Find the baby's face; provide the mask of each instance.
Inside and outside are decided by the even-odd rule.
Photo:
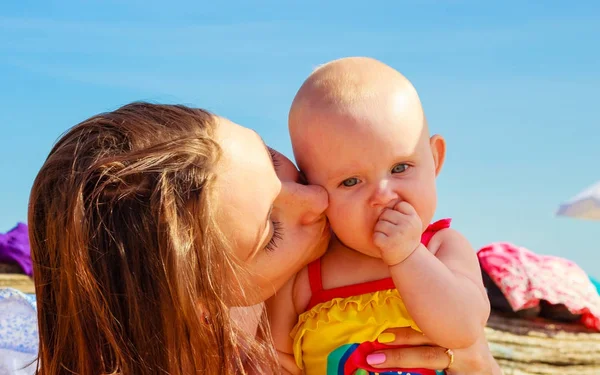
[[[346,246],[372,256],[378,256],[379,252],[372,242],[374,226],[385,207],[390,208],[400,201],[405,201],[413,206],[421,219],[424,230],[432,219],[436,205],[436,194],[435,181],[437,168],[422,114],[408,113],[391,105],[381,106],[342,113],[325,113],[314,120],[319,121],[311,149],[307,151],[302,168],[311,183],[324,186],[329,193],[329,207],[326,213],[335,234]]]

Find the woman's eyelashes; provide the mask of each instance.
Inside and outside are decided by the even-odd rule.
[[[277,247],[278,241],[282,239],[283,232],[283,228],[281,222],[277,221],[272,221],[273,229],[273,233],[270,240],[266,246],[265,245],[265,250],[268,251],[274,251]]]
[[[277,170],[281,163],[281,161],[280,161],[276,151],[269,147],[267,147],[268,150],[271,157],[272,162],[275,169]]]

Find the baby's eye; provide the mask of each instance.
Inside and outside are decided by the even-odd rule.
[[[401,173],[405,172],[408,168],[409,166],[406,164],[401,163],[396,165],[392,168],[392,173]]]
[[[346,187],[351,187],[359,183],[360,180],[358,178],[354,177],[350,178],[349,178],[343,181],[342,181],[341,185],[345,186]]]

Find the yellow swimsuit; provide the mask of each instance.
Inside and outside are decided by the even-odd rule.
[[[365,359],[369,353],[388,346],[377,342],[377,337],[388,328],[401,327],[409,327],[419,330],[406,308],[391,278],[330,289],[322,289],[321,266],[320,259],[308,265],[309,280],[312,296],[306,311],[299,316],[298,322],[292,331],[294,356],[297,364],[308,375],[341,375],[352,374],[358,369],[367,370],[369,374],[398,374],[425,375],[445,374],[444,372],[421,369],[393,369],[393,371],[382,372],[368,365]],[[443,219],[429,226],[422,236],[422,243],[426,246],[435,232],[450,227],[450,219]]]

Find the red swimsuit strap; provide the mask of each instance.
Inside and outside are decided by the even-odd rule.
[[[312,296],[319,294],[323,290],[321,272],[321,260],[320,258],[308,264],[308,274],[310,287]]]
[[[311,298],[306,309],[307,311],[316,305],[323,302],[329,301],[335,298],[345,298],[384,290],[395,289],[392,278],[388,278],[328,289],[323,289],[321,269],[321,260],[320,258],[308,264],[308,274],[311,291]],[[421,241],[426,247],[436,232],[443,229],[449,228],[451,223],[451,219],[443,219],[430,224],[422,236]]]

